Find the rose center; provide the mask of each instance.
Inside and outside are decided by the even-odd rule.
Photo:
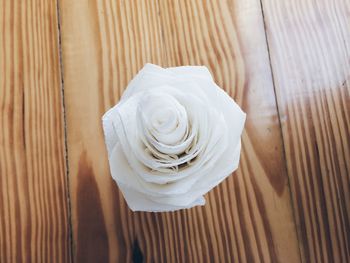
[[[188,131],[188,120],[186,111],[183,105],[180,104],[174,97],[164,93],[158,92],[153,92],[148,94],[144,97],[139,105],[139,111],[141,115],[142,125],[145,130],[158,142],[167,145],[175,145],[181,142],[185,138]]]
[[[175,110],[171,108],[165,108],[155,112],[151,118],[151,122],[154,129],[161,133],[168,133],[174,130],[179,122],[178,117],[176,110]]]

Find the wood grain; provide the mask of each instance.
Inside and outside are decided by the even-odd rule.
[[[333,1],[288,1],[262,0],[264,11],[273,72],[283,133],[289,175],[302,253],[305,262],[350,262],[350,97],[350,2],[345,0]]]
[[[0,7],[0,262],[70,262],[70,250],[68,210],[64,138],[59,57],[57,9],[55,1],[8,1],[0,0]]]
[[[275,101],[261,9],[259,1],[138,1],[76,1],[60,0],[62,36],[63,71],[67,122],[68,154],[71,187],[74,248],[74,262],[233,262],[299,262],[300,258],[292,212],[286,169],[283,158],[283,147]],[[103,113],[117,102],[128,82],[146,62],[169,66],[188,64],[203,64],[209,67],[219,85],[235,98],[249,115],[243,137],[243,147],[240,168],[236,173],[208,194],[206,206],[189,210],[162,214],[131,212],[109,173],[100,120]]]

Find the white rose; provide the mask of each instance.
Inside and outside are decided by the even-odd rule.
[[[235,102],[220,88],[215,84],[210,73],[206,67],[198,66],[185,66],[165,69],[152,64],[147,64],[129,84],[119,103],[107,112],[103,117],[103,125],[108,153],[111,174],[121,190],[130,208],[134,211],[171,211],[205,204],[204,195],[238,168],[241,146],[241,135],[245,120],[245,114]]]

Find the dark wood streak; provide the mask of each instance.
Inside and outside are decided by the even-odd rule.
[[[244,223],[244,219],[240,217],[239,222],[241,230],[243,233],[243,243],[242,245],[245,252],[245,254],[247,262],[254,262],[254,258],[252,254],[252,252],[251,245],[249,240],[249,236],[245,234],[247,231],[246,227]],[[235,176],[234,180],[234,184],[235,188],[234,187],[237,203],[237,209],[238,211],[243,210],[243,207],[241,197],[241,192],[239,187],[238,186],[238,180]]]
[[[258,236],[256,221],[256,218],[254,218],[252,206],[251,202],[248,202],[248,206],[251,219],[252,218],[253,223],[252,225],[255,238],[257,236]],[[261,240],[257,239],[257,246],[258,254],[259,258],[263,258],[262,249],[262,247]],[[247,187],[246,181],[243,176],[243,179],[245,187]],[[247,195],[246,198],[249,198]],[[269,233],[270,235],[272,234],[270,233]]]
[[[94,175],[93,169],[89,161],[86,151],[83,151],[80,157],[78,174],[79,182],[77,186],[77,210],[78,220],[77,234],[77,239],[81,242],[77,243],[75,261],[78,262],[94,263],[99,262],[109,262],[109,247],[107,233],[104,221],[103,213],[101,207],[101,202],[98,187]],[[93,243],[88,241],[92,239],[96,241]]]
[[[24,112],[20,110],[21,104],[20,101],[20,97],[16,99],[14,95],[16,88],[18,89],[22,88],[22,74],[18,71],[13,70],[11,73],[11,83],[13,83],[13,86],[11,90],[11,98],[13,98],[13,102],[12,102],[15,106],[10,117],[12,122],[10,125],[11,129],[10,134],[10,145],[14,145],[17,141],[21,141],[22,136],[21,134],[25,130],[19,126],[16,131],[15,127],[17,120],[15,113],[18,112]],[[22,228],[21,220],[21,216],[19,194],[19,184],[17,176],[14,176],[13,179],[15,198],[14,202],[15,206],[14,210],[15,220],[15,231],[14,235],[16,241],[21,240],[21,234],[20,232]],[[15,26],[14,21],[17,17],[19,23],[21,23],[22,16],[16,17],[15,14],[15,10],[14,1],[11,1],[11,23],[13,32],[17,32],[11,35],[11,44],[14,46],[15,40],[15,36],[18,38],[19,43],[22,43],[21,33],[15,30]],[[11,59],[14,67],[18,66],[19,70],[22,69],[22,59],[21,59],[23,51],[20,44],[18,49],[13,48],[11,55]],[[16,242],[16,252],[15,261],[18,262],[21,260],[22,248],[22,242]],[[16,167],[15,158],[16,153],[14,151],[11,162],[12,169],[15,175],[19,174],[18,167]],[[19,58],[16,64],[14,57],[18,53]],[[15,86],[15,78],[19,83],[19,87],[16,87]],[[23,152],[22,154],[21,154],[23,159]],[[21,117],[17,118],[20,119]]]
[[[316,178],[318,185],[317,183],[321,204],[321,214],[323,219],[324,217],[324,224],[325,238],[327,258],[328,262],[332,262],[334,258],[332,245],[331,238],[331,233],[329,221],[328,217],[328,213],[326,205],[326,196],[324,187],[327,185],[323,180],[321,172]],[[319,236],[319,240],[323,240],[320,234],[320,224],[317,224],[317,231]],[[316,209],[316,205],[314,205],[314,211],[312,211],[316,214],[317,213]],[[318,190],[314,189],[312,193],[314,196],[314,192]],[[316,200],[314,200],[314,203],[316,203]],[[327,183],[329,184],[329,180],[327,180],[328,182]],[[317,147],[317,151],[318,153],[318,149]]]
[[[132,246],[132,257],[133,263],[139,263],[144,262],[143,259],[143,255],[141,250],[138,244],[138,243],[137,239],[135,239]]]
[[[129,226],[125,226],[118,229],[117,230],[115,234],[116,234],[119,245],[118,249],[119,251],[118,258],[117,262],[129,262],[131,258],[128,258],[128,242],[132,243],[131,242],[129,238],[129,234],[126,232],[128,227]],[[112,188],[111,192],[113,193],[113,197],[119,202],[115,202],[113,210],[115,214],[115,222],[117,226],[122,226],[122,224],[125,220],[122,216],[123,212],[120,210],[124,210],[122,206],[116,205],[121,203],[125,200],[120,200],[120,196],[116,185],[112,178],[110,178],[111,183],[110,184],[111,188]]]
[[[258,205],[258,209],[261,217],[268,246],[267,247],[269,251],[269,254],[271,262],[277,262],[279,261],[275,248],[276,246],[272,237],[271,226],[267,216],[267,206],[264,204],[263,199],[263,194],[259,188],[258,182],[254,176],[253,170],[252,167],[248,167],[249,172],[250,170],[251,177],[250,177],[253,188],[254,189],[255,199]]]

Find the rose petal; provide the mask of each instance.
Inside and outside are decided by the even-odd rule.
[[[132,211],[161,212],[173,211],[181,209],[186,209],[191,208],[197,206],[202,206],[205,204],[205,200],[203,196],[200,197],[196,200],[190,204],[186,206],[177,206],[166,204],[159,203],[149,199],[147,195],[141,193],[133,190],[133,189],[123,185],[119,183],[118,185],[122,192],[128,205]]]
[[[172,67],[165,69],[166,71],[170,72],[176,76],[181,76],[182,79],[188,79],[191,81],[196,78],[202,78],[206,80],[207,81],[211,81],[213,80],[212,76],[207,68],[203,66],[181,66],[179,67]]]
[[[188,196],[182,195],[182,193],[171,193],[167,190],[165,193],[155,192],[157,193],[152,192],[152,193],[147,190],[152,184],[146,182],[147,186],[140,179],[131,168],[125,156],[119,143],[118,142],[110,157],[110,165],[111,173],[113,178],[118,184],[126,189],[132,190],[138,192],[142,196],[147,196],[147,199],[156,203],[170,205],[180,207],[184,206],[185,207],[189,206],[202,196],[198,195],[195,199],[190,195],[191,200],[188,199]],[[157,185],[153,184],[153,186],[161,188],[162,186]]]

